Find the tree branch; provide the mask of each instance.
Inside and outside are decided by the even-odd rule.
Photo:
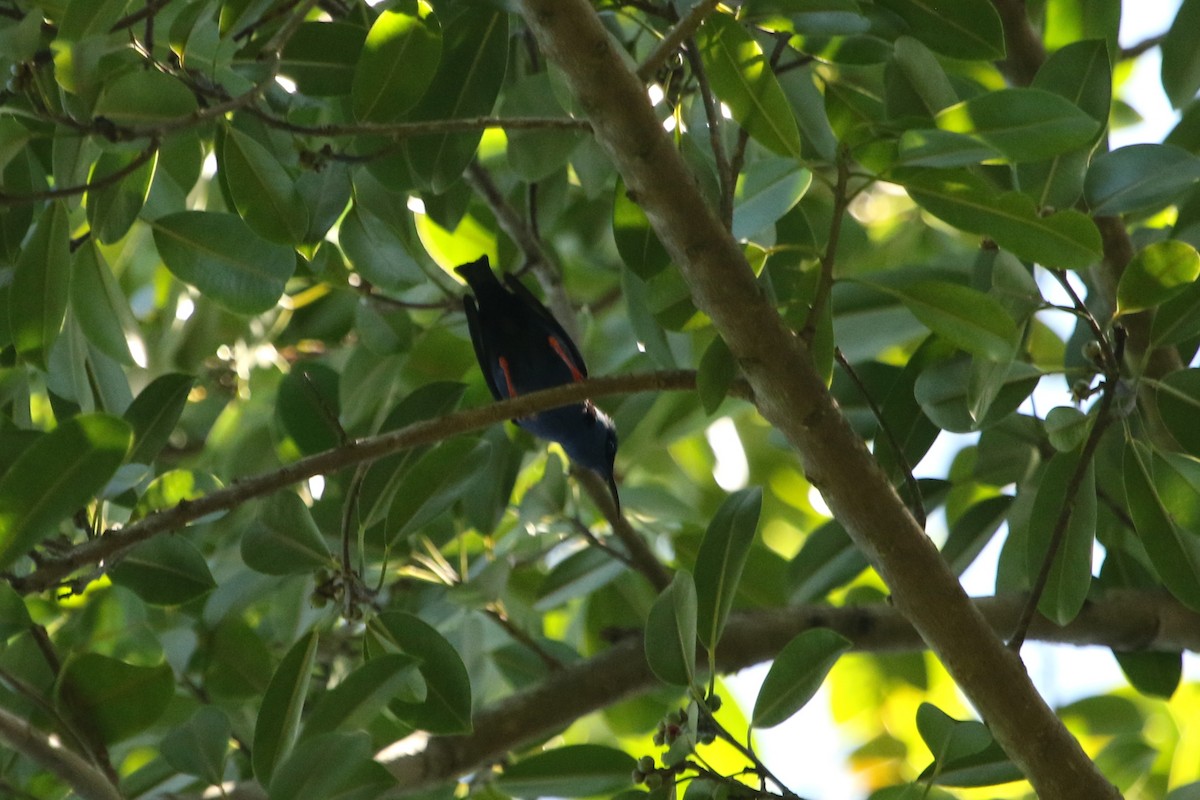
[[[479,408],[467,409],[373,437],[361,439],[299,460],[274,471],[235,481],[228,487],[155,513],[124,528],[112,529],[71,549],[62,556],[44,559],[32,573],[7,579],[21,595],[49,590],[77,570],[112,560],[133,546],[159,534],[179,529],[205,516],[235,508],[252,499],[266,496],[303,480],[364,463],[416,446],[429,444],[512,419],[591,398],[642,391],[695,390],[695,373],[688,370],[595,378],[513,398]]]
[[[841,414],[805,349],[763,294],[741,250],[708,205],[653,113],[639,78],[631,72],[586,0],[521,0],[520,10],[547,58],[561,67],[574,94],[589,114],[597,140],[607,152],[688,283],[697,307],[708,315],[734,355],[754,391],[760,413],[798,449],[806,475],[890,587],[898,609],[912,621],[1006,750],[1042,797],[1085,800],[1120,797],[1037,692],[1018,657],[996,637],[909,512],[866,447]]]
[[[67,784],[84,800],[122,800],[121,794],[102,772],[73,752],[63,747],[45,733],[5,709],[0,708],[0,741],[12,750],[28,758]]]
[[[717,5],[717,0],[701,0],[689,10],[686,16],[671,28],[637,70],[637,77],[643,83],[652,79],[661,67],[699,27]]]
[[[538,685],[504,699],[476,714],[472,734],[430,738],[422,752],[379,758],[400,784],[392,796],[400,796],[470,773],[524,744],[551,736],[584,715],[661,686],[647,667],[641,635],[632,635],[609,650],[555,672]],[[733,614],[719,646],[718,670],[731,673],[770,659],[793,637],[812,628],[829,628],[851,640],[857,652],[910,652],[924,649],[922,639],[898,609],[888,604],[843,607],[811,606]],[[1164,593],[1117,589],[1089,602],[1077,618],[1061,629],[1039,615],[1031,629],[1031,638],[1062,644],[1107,646],[1120,651],[1200,649],[1200,616]],[[1025,597],[1022,593],[973,601],[986,622],[998,636],[1009,636],[1016,625]]]

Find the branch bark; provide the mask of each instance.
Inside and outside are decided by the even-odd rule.
[[[421,752],[379,758],[400,784],[392,796],[402,796],[480,769],[518,746],[553,735],[584,715],[661,686],[646,665],[641,634],[631,633],[630,637],[604,652],[552,674],[535,687],[515,694],[476,714],[472,734],[430,738]],[[900,652],[921,650],[925,646],[910,622],[894,606],[880,605],[843,607],[809,606],[734,614],[718,649],[720,672],[733,672],[769,660],[793,637],[814,627],[829,627],[852,641],[855,652]],[[1038,616],[1029,632],[1032,639],[1074,645],[1102,645],[1123,651],[1200,649],[1200,616],[1166,594],[1121,589],[1089,603],[1072,623],[1061,628]],[[980,613],[997,636],[1008,637],[1015,628],[1025,600],[1024,593],[975,600]]]
[[[591,122],[596,136],[683,274],[698,308],[707,313],[735,356],[755,394],[760,412],[798,449],[806,475],[891,588],[897,608],[910,619],[990,727],[997,740],[1043,797],[1086,800],[1120,797],[1036,691],[1019,658],[1003,646],[908,511],[865,446],[841,414],[803,346],[761,292],[743,254],[704,199],[688,169],[656,119],[638,78],[631,72],[586,0],[522,0],[519,9],[547,57],[558,65]]]
[[[102,771],[49,737],[26,721],[4,709],[0,709],[0,741],[12,750],[25,756],[70,786],[78,796],[87,800],[122,800],[121,794],[107,778]]]

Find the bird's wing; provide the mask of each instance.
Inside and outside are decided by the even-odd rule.
[[[475,299],[472,295],[464,295],[463,300],[463,305],[474,350],[486,383],[495,399],[503,399],[508,395],[502,394],[496,383],[491,366],[497,359],[489,353],[482,333],[482,328]]]
[[[577,346],[559,322],[538,298],[519,280],[510,274],[505,274],[504,283],[516,297],[526,304],[544,322],[551,332],[551,346],[565,362],[577,381],[587,377],[587,370],[585,362]]]

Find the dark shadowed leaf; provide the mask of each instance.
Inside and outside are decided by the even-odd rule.
[[[942,4],[925,0],[881,0],[880,5],[901,17],[908,25],[909,33],[935,51],[951,57],[974,60],[995,60],[1003,57],[1005,51],[1003,31],[1000,19],[993,5],[985,0],[964,0],[950,4]]]
[[[596,744],[581,744],[564,746],[525,758],[507,767],[495,781],[497,788],[511,796],[526,798],[553,797],[586,797],[609,794],[628,785],[636,763],[633,757],[621,750]]]
[[[160,744],[163,757],[173,767],[183,773],[196,776],[211,785],[220,784],[224,777],[224,765],[229,748],[231,729],[230,719],[225,712],[214,706],[201,706],[188,721],[170,731]]]
[[[417,658],[399,653],[385,653],[372,658],[347,676],[337,686],[323,693],[305,722],[300,737],[301,741],[322,734],[339,730],[365,729],[370,721],[392,700],[419,704],[425,693],[424,681],[417,669]]]
[[[1096,157],[1089,168],[1084,185],[1085,200],[1093,213],[1106,215],[1159,208],[1171,202],[1200,180],[1200,158],[1174,145],[1158,144],[1137,144],[1120,148]]]
[[[150,464],[166,444],[180,418],[195,380],[192,376],[175,373],[166,373],[156,378],[142,390],[125,411],[124,418],[133,428],[133,444],[128,460],[132,463]]]
[[[71,262],[69,250],[70,229],[66,205],[59,201],[48,206],[38,220],[16,263],[8,293],[8,325],[11,331],[12,342],[21,358],[44,368],[48,354],[62,327],[68,303]]]
[[[154,667],[138,666],[96,653],[82,653],[69,658],[64,665],[54,688],[55,707],[96,743],[114,743],[130,737],[152,725],[165,711],[174,691],[174,677],[171,667],[164,663]]]
[[[753,487],[730,494],[714,515],[703,538],[695,565],[694,582],[697,598],[697,629],[700,642],[711,650],[716,648],[733,603],[751,545],[754,539],[762,506],[762,488]]]
[[[667,683],[683,686],[691,685],[695,678],[695,663],[697,639],[697,596],[692,576],[685,570],[677,570],[671,584],[656,598],[647,618],[645,630],[645,648],[647,663],[657,677]]]
[[[217,586],[202,553],[186,538],[174,536],[159,536],[141,544],[120,559],[110,571],[113,582],[131,590],[148,603],[167,606],[182,604],[205,594]]]
[[[437,19],[428,3],[418,0],[382,12],[372,25],[364,44],[354,74],[351,90],[352,104],[355,116],[360,120],[386,122],[398,119],[421,99],[438,69],[442,51],[442,32]]]
[[[936,117],[937,126],[945,131],[975,136],[1013,162],[1046,159],[1091,143],[1101,125],[1068,100],[1057,94],[1035,88],[1007,88],[983,94],[944,109]]]
[[[424,700],[416,703],[394,698],[389,704],[391,711],[404,722],[418,729],[437,734],[467,733],[472,729],[471,681],[462,660],[455,648],[434,628],[416,616],[401,612],[388,612],[378,616],[378,625],[371,628],[389,645],[418,660],[418,668],[426,688]]]
[[[292,491],[280,491],[263,502],[257,519],[248,528],[241,539],[241,555],[247,566],[261,573],[272,575],[302,574],[333,565],[333,560],[328,547],[303,500]]]
[[[752,727],[767,728],[780,724],[797,712],[815,695],[828,673],[842,653],[850,649],[852,643],[832,630],[816,628],[801,633],[790,641],[777,655],[764,680],[753,709],[751,723]]]
[[[271,242],[286,245],[295,244],[304,238],[309,224],[308,211],[296,187],[295,182],[272,152],[255,139],[233,127],[229,127],[225,133],[220,153],[224,180],[228,187],[239,215],[254,232]]]
[[[317,650],[318,639],[316,633],[309,633],[297,640],[276,668],[265,693],[258,713],[253,742],[253,765],[256,778],[263,784],[269,783],[275,767],[289,752],[295,740]]]

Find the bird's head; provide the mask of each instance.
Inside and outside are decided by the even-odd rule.
[[[614,474],[614,463],[618,445],[617,433],[612,419],[589,401],[583,405],[584,424],[574,434],[560,443],[573,462],[597,473],[606,480],[618,512],[621,507]]]

